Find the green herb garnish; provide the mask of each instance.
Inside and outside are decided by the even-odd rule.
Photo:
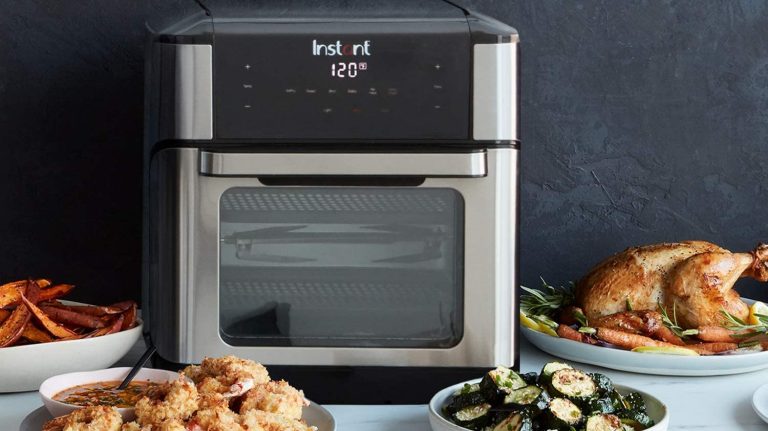
[[[677,336],[683,338],[693,335],[697,334],[699,332],[694,329],[690,329],[686,330],[679,326],[676,315],[676,303],[673,303],[672,317],[671,318],[667,312],[666,308],[659,302],[657,306],[662,316],[662,323],[667,327]]]
[[[573,283],[568,287],[555,287],[550,285],[542,278],[542,285],[541,289],[533,289],[523,286],[520,287],[528,294],[521,295],[520,302],[520,306],[522,311],[529,316],[533,315],[546,316],[552,318],[558,310],[569,305],[573,304],[575,300]]]

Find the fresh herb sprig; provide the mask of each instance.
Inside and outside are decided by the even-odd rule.
[[[520,287],[528,294],[521,295],[520,302],[521,310],[528,315],[541,315],[550,317],[554,317],[557,311],[569,305],[573,304],[575,300],[573,282],[567,287],[557,287],[550,285],[541,277],[542,285],[540,289],[533,289],[523,286]]]
[[[665,307],[659,302],[657,306],[662,317],[662,323],[668,328],[677,336],[683,338],[693,335],[697,335],[698,331],[694,329],[685,329],[679,326],[677,319],[676,312],[676,305],[677,304],[673,303],[672,312],[672,317],[670,317]]]
[[[734,337],[741,337],[748,338],[760,334],[768,332],[768,315],[756,313],[754,315],[760,323],[756,324],[749,324],[723,309],[719,311],[726,318],[726,323],[722,326],[725,328],[733,331],[744,332],[743,334],[735,334]]]

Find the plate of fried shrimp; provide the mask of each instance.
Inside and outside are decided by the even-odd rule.
[[[180,431],[215,431],[220,430],[243,431],[265,430],[284,431],[335,431],[335,422],[329,411],[305,398],[303,392],[282,380],[271,380],[265,367],[253,361],[232,356],[218,358],[205,358],[200,365],[193,365],[182,370],[178,379],[150,388],[135,404],[135,420],[125,422],[116,408],[100,405],[93,405],[56,418],[41,409],[35,410],[22,423],[21,430],[62,431],[66,429],[98,429],[104,431],[136,431],[147,430]]]

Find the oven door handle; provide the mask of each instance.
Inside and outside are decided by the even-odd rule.
[[[483,177],[487,175],[486,150],[471,152],[457,153],[225,153],[206,151],[201,151],[200,164],[200,174],[212,176],[407,176],[430,177]]]

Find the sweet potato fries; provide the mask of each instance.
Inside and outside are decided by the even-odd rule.
[[[133,301],[123,301],[110,306],[72,305],[63,305],[58,299],[71,292],[74,286],[67,284],[53,285],[50,280],[44,279],[33,280],[29,279],[11,282],[0,286],[0,348],[18,345],[88,338],[111,334],[136,326],[137,304]]]

